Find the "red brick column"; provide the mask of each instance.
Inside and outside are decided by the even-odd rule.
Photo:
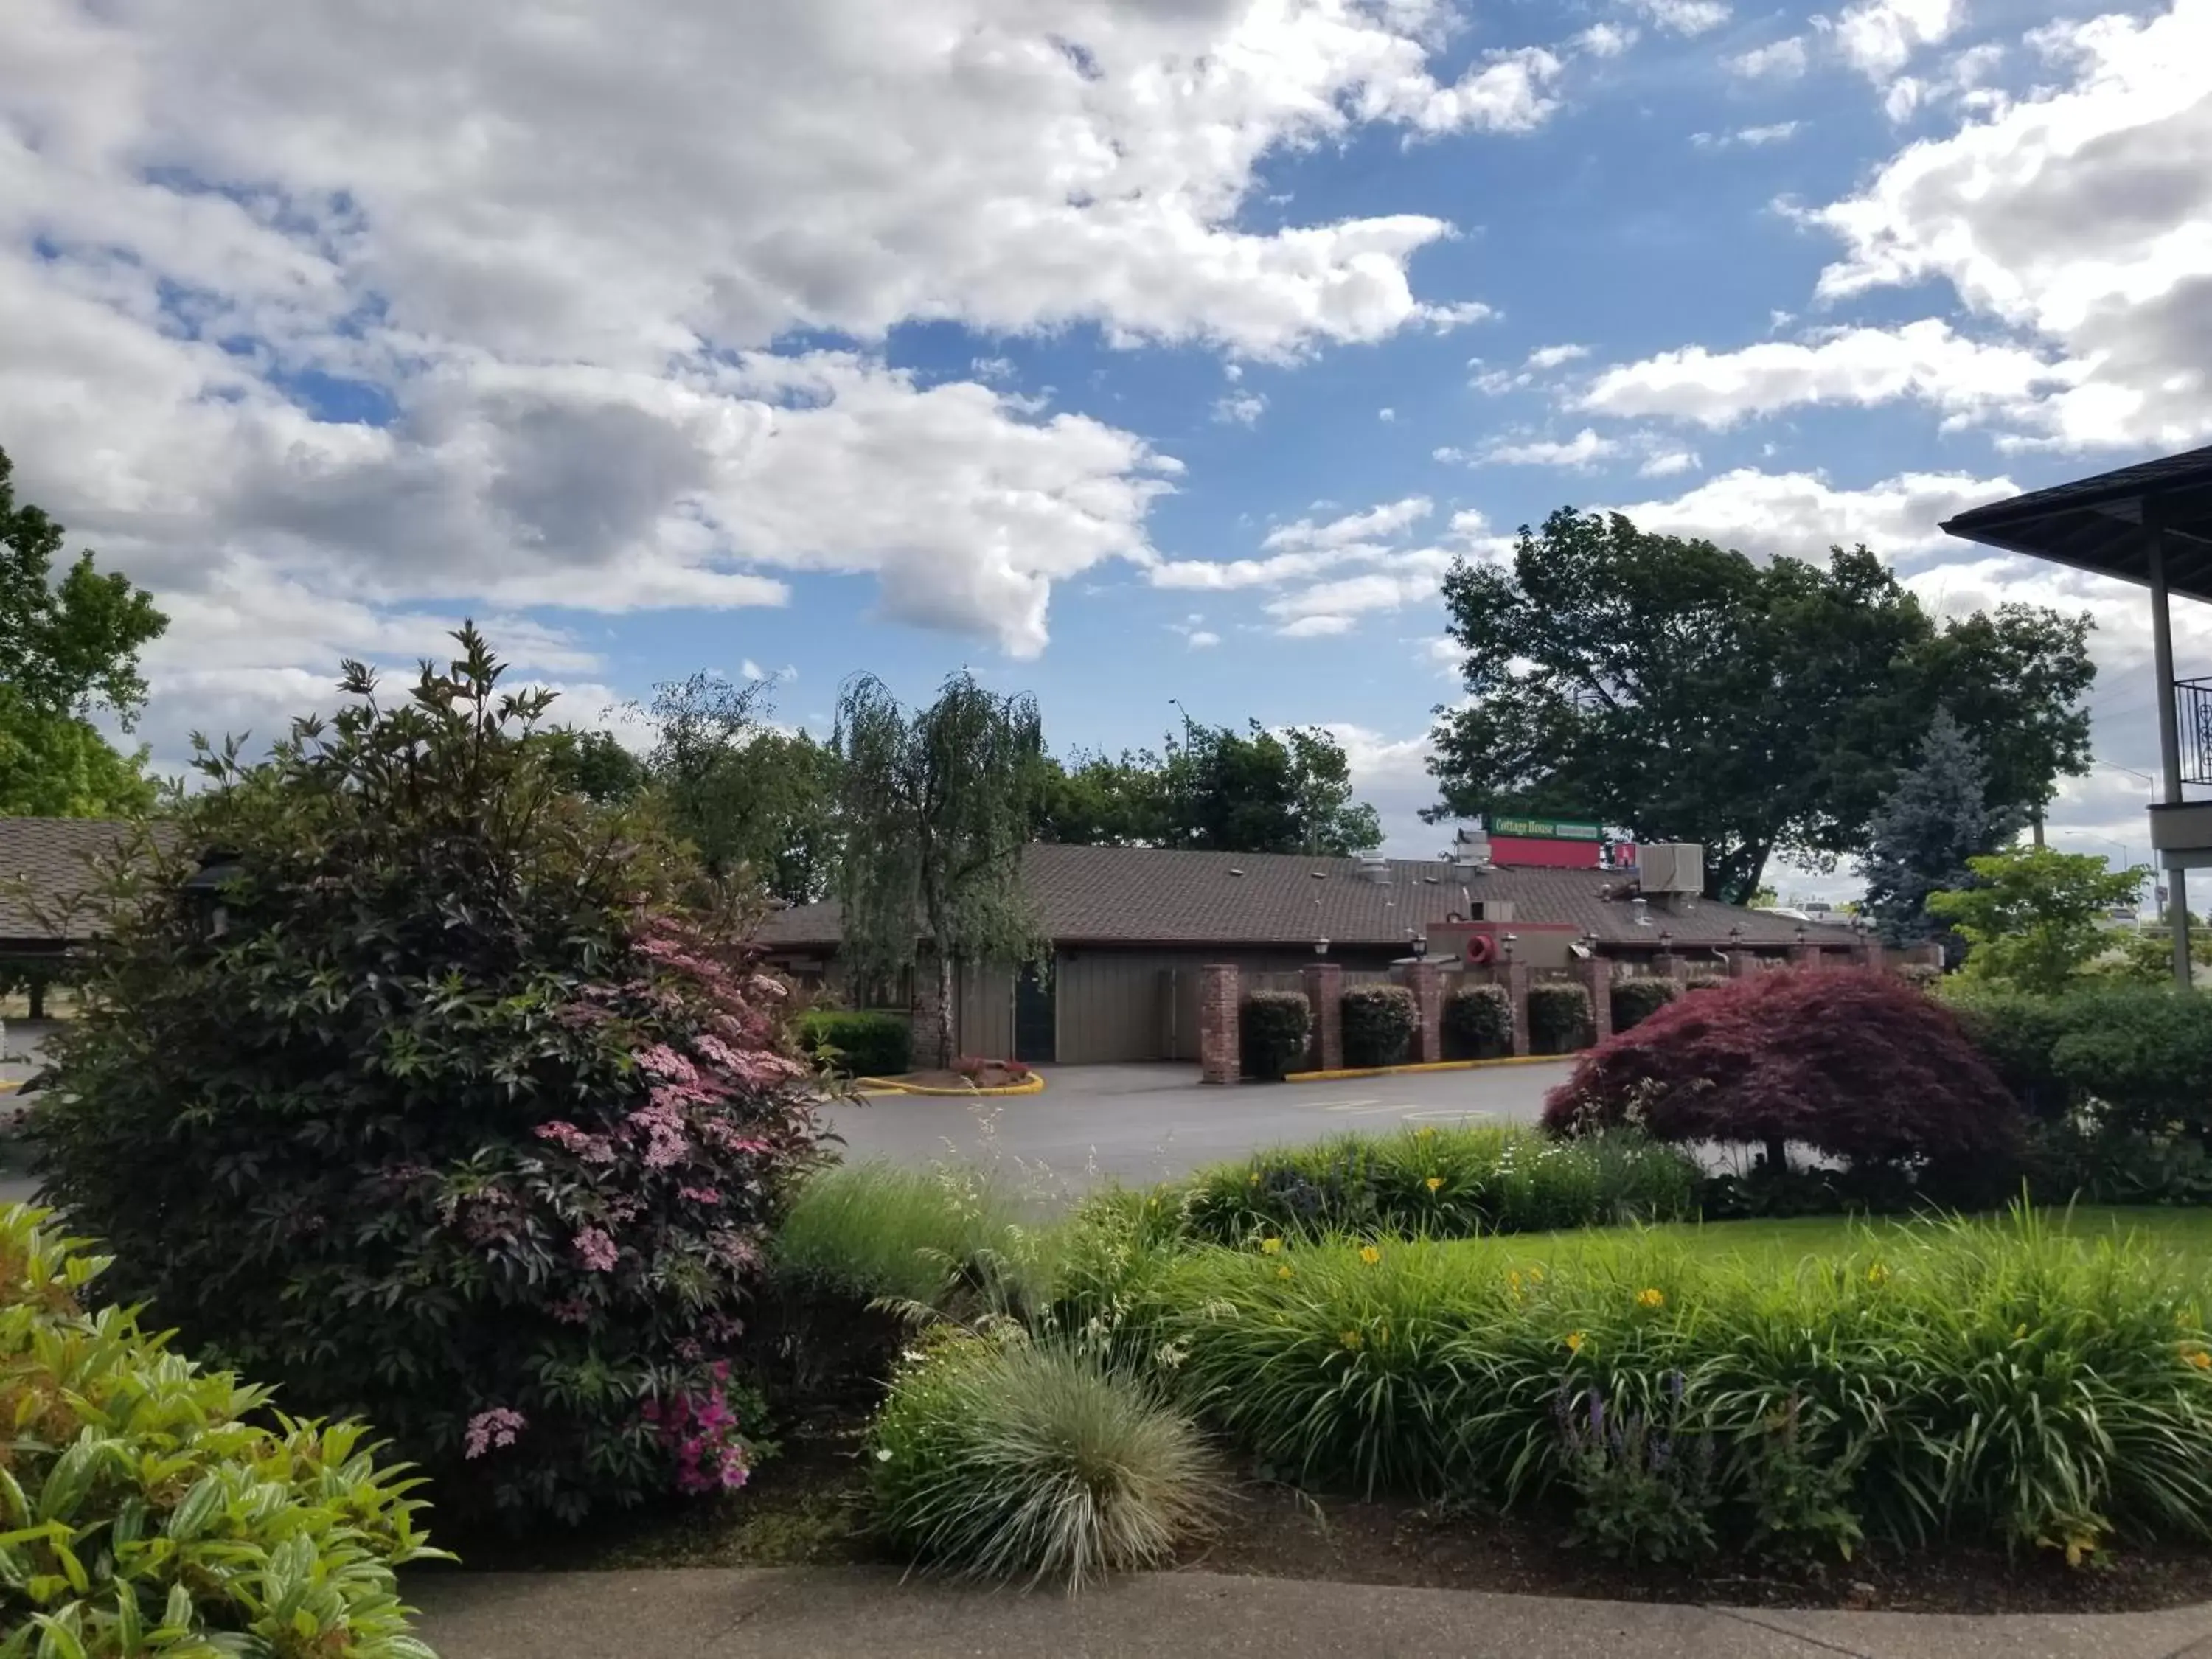
[[[1581,963],[1582,977],[1591,1003],[1595,1041],[1601,1043],[1609,1038],[1613,1031],[1611,1000],[1612,965],[1608,959],[1594,956]]]
[[[1339,963],[1323,963],[1307,966],[1303,969],[1304,988],[1310,1005],[1310,1069],[1328,1071],[1340,1069],[1344,1066],[1341,1033],[1342,967]]]
[[[1418,1063],[1432,1063],[1443,1060],[1441,1024],[1443,1007],[1443,975],[1440,966],[1432,963],[1423,962],[1408,964],[1402,971],[1402,982],[1413,996],[1418,1014],[1413,1059]]]
[[[1512,1010],[1514,1055],[1524,1057],[1532,1052],[1528,1004],[1529,992],[1534,981],[1534,969],[1526,963],[1516,963],[1508,965],[1505,970],[1505,981]]]
[[[1759,971],[1759,960],[1755,953],[1747,951],[1737,950],[1729,953],[1727,975],[1729,979],[1740,979],[1752,976]]]
[[[1656,975],[1679,984],[1686,975],[1683,958],[1670,951],[1656,954],[1653,959],[1653,970]]]
[[[1822,965],[1822,952],[1820,945],[1810,944],[1792,945],[1789,953],[1790,964],[1793,969],[1819,969]]]
[[[1201,968],[1199,1013],[1201,1084],[1236,1084],[1241,1076],[1241,988],[1239,969],[1235,964],[1206,964]]]

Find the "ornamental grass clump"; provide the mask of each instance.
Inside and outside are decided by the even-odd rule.
[[[434,1659],[411,1634],[392,1570],[432,1556],[404,1465],[380,1462],[363,1426],[300,1422],[271,1412],[270,1392],[187,1361],[124,1308],[89,1305],[86,1294],[106,1263],[46,1228],[46,1212],[0,1206],[0,1656],[68,1656],[346,1655],[354,1659]]]
[[[1142,1382],[1068,1349],[1019,1336],[935,1335],[909,1358],[874,1423],[869,1443],[879,1525],[886,1538],[924,1564],[963,1577],[1063,1581],[1072,1592],[1102,1574],[1158,1565],[1206,1522],[1218,1484],[1217,1469],[1195,1427]]]
[[[1180,1208],[1193,1235],[1230,1243],[1256,1232],[1369,1233],[1454,1237],[1686,1218],[1695,1213],[1699,1173],[1693,1159],[1628,1133],[1565,1144],[1511,1127],[1421,1126],[1385,1134],[1349,1134],[1300,1146],[1272,1149],[1240,1163],[1218,1165],[1195,1176]]]
[[[645,821],[596,809],[562,790],[534,732],[550,697],[499,690],[502,670],[471,629],[457,659],[387,704],[365,668],[347,668],[348,707],[329,724],[303,720],[262,764],[202,750],[207,787],[112,872],[83,1014],[59,1036],[33,1120],[49,1193],[114,1253],[113,1283],[201,1352],[279,1387],[289,1410],[365,1418],[434,1480],[442,1513],[577,1520],[598,1504],[636,1503],[712,1474],[725,1490],[743,1480],[757,1413],[715,1368],[749,1361],[745,1335],[769,1239],[790,1180],[814,1159],[815,1108],[783,1030],[782,986],[757,968],[744,915],[704,895],[694,866]]]
[[[1704,1252],[1681,1236],[1613,1231],[1549,1241],[1276,1243],[1192,1250],[1143,1282],[1121,1321],[1121,1352],[1152,1356],[1188,1408],[1243,1450],[1298,1478],[1424,1494],[1480,1494],[1501,1504],[1563,1504],[1589,1538],[1611,1537],[1624,1553],[1649,1553],[1650,1519],[1692,1505],[1719,1542],[1838,1554],[1863,1534],[1905,1547],[1940,1537],[1994,1540],[2082,1561],[2120,1541],[2212,1537],[2212,1284],[2202,1268],[2130,1240],[2078,1241],[2025,1211],[2001,1223],[1944,1222],[1859,1232],[1852,1249],[1786,1269]],[[1643,1445],[1592,1449],[1592,1405],[1613,1425],[1642,1424]],[[1696,1472],[1694,1486],[1655,1489],[1651,1436],[1667,1440],[1667,1466]]]

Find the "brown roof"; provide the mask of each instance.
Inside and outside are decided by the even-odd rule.
[[[1656,947],[1658,932],[1668,930],[1680,946],[1723,946],[1738,927],[1747,945],[1787,946],[1801,925],[1792,919],[1689,896],[1649,903],[1650,927],[1638,926],[1632,905],[1601,896],[1628,878],[1617,872],[1500,867],[1483,875],[1464,875],[1437,861],[1389,860],[1387,883],[1372,882],[1355,860],[1103,847],[1036,845],[1025,849],[1024,871],[1049,936],[1060,944],[1309,945],[1318,936],[1345,945],[1403,945],[1410,928],[1443,921],[1449,911],[1466,911],[1468,898],[1511,901],[1516,924],[1564,923],[1598,935],[1606,944]],[[835,901],[781,911],[764,923],[760,939],[772,948],[832,945],[840,939],[839,909]],[[1838,945],[1852,937],[1844,927],[1807,925],[1807,939]]]
[[[92,861],[112,851],[133,826],[109,820],[0,817],[0,941],[58,943],[60,937],[38,911],[62,911],[88,886]]]

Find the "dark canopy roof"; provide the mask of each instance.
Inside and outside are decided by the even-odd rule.
[[[2033,492],[1959,514],[1941,526],[1947,532],[1977,542],[2135,582],[2148,583],[2148,553],[2142,527],[2146,500],[2166,527],[2164,568],[2172,592],[2212,602],[2212,447],[2207,447]]]

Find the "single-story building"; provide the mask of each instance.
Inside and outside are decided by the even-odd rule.
[[[1641,873],[1610,848],[1606,868],[1595,848],[1575,867],[1522,862],[1516,842],[1462,838],[1453,856],[1434,861],[1035,844],[1024,850],[1022,872],[1052,950],[1042,971],[965,965],[957,976],[957,1030],[962,1052],[1066,1064],[1198,1059],[1199,972],[1206,963],[1235,963],[1245,985],[1294,988],[1297,973],[1320,958],[1342,965],[1349,979],[1377,978],[1408,957],[1559,969],[1595,955],[1649,966],[1705,963],[1722,973],[1732,951],[1779,959],[1808,950],[1847,957],[1863,948],[1851,927],[1815,925],[1702,898],[1697,848],[1641,848]],[[830,901],[775,914],[760,934],[774,963],[805,978],[836,983],[840,908]]]
[[[72,948],[88,942],[94,930],[78,900],[95,879],[95,869],[131,832],[131,825],[106,820],[0,817],[0,980],[17,978],[27,982],[35,1011],[45,984],[40,967],[59,964]]]

